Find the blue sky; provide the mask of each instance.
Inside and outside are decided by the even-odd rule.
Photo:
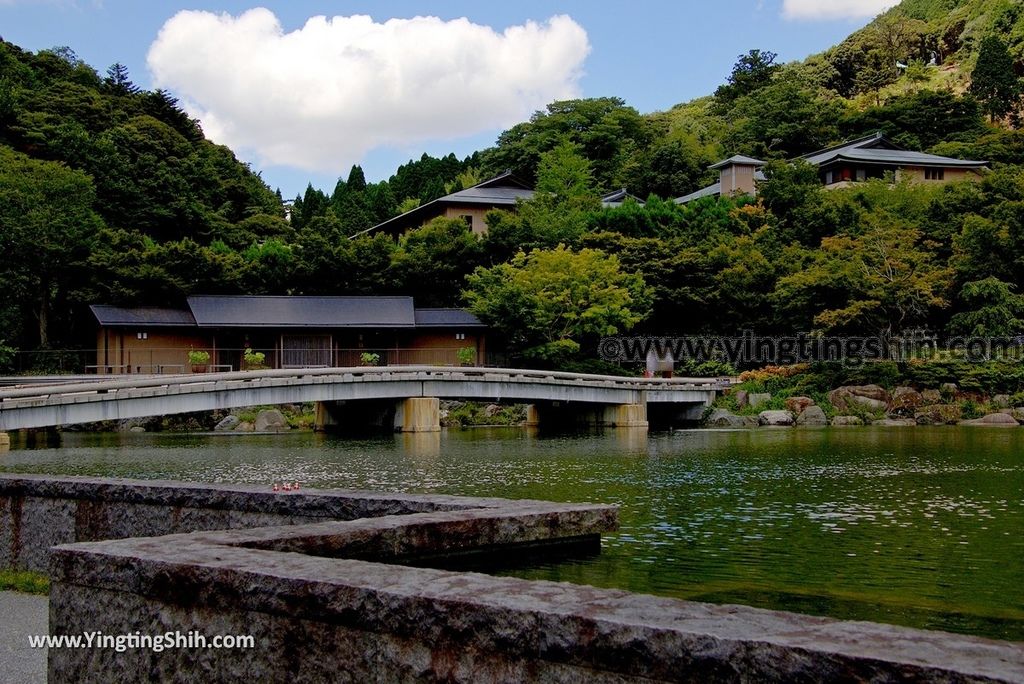
[[[144,87],[167,87],[201,117],[209,136],[230,146],[288,198],[310,183],[329,191],[353,163],[361,163],[370,181],[388,177],[400,163],[424,153],[464,155],[492,144],[500,131],[557,95],[617,96],[644,113],[707,94],[725,80],[737,55],[754,47],[777,52],[782,60],[802,59],[839,41],[893,0],[733,0],[689,2],[652,0],[629,3],[523,0],[516,2],[301,1],[289,2],[136,2],[117,0],[0,0],[0,37],[33,51],[65,44],[101,72],[116,61],[127,65],[134,81]],[[369,15],[373,22],[336,21],[306,26],[309,17]],[[406,19],[429,15],[441,21],[383,25],[388,19]],[[410,79],[441,79],[427,89],[410,89]],[[361,43],[341,57],[339,45],[352,37]],[[257,6],[270,11],[250,14],[247,22],[235,20]],[[505,30],[537,21],[532,31]],[[213,13],[176,16],[183,9]]]

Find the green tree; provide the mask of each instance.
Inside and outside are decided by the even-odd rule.
[[[768,85],[775,74],[782,67],[775,63],[777,56],[775,52],[752,49],[748,53],[739,56],[725,85],[719,86],[714,95],[720,105],[726,108],[733,102],[739,98],[750,94]]]
[[[820,249],[805,252],[804,263],[793,264],[799,269],[779,279],[775,294],[776,300],[783,309],[801,309],[804,313],[803,324],[812,323],[815,329],[825,332],[893,333],[924,324],[934,310],[948,307],[947,291],[952,272],[936,260],[927,245],[919,244],[919,230],[884,213],[865,214],[866,225],[858,235],[837,235],[822,239]]]
[[[1024,332],[1024,297],[1016,293],[1013,285],[993,277],[989,277],[982,280],[966,283],[960,291],[960,298],[968,309],[951,317],[949,328],[951,332],[965,335],[984,336],[1006,336],[1017,335]]]
[[[480,264],[482,253],[479,237],[473,233],[463,220],[439,217],[422,227],[408,231],[401,239],[393,255],[390,272],[395,284],[396,291],[415,296],[418,306],[456,306],[466,277]]]
[[[1020,82],[1015,73],[1013,60],[1005,43],[993,34],[982,40],[975,69],[972,73],[970,91],[983,105],[991,120],[1005,116],[1015,109],[1019,101],[1021,92]]]
[[[131,95],[139,92],[140,89],[132,82],[129,76],[127,67],[118,62],[108,68],[104,84],[115,93],[121,95]]]
[[[0,146],[0,243],[4,257],[2,281],[7,284],[6,297],[20,300],[30,307],[36,321],[37,341],[41,348],[51,347],[51,323],[54,308],[66,306],[72,296],[71,290],[84,281],[82,270],[102,222],[93,209],[95,191],[90,178],[83,173],[69,169],[62,164],[35,160]]]
[[[651,302],[650,290],[639,275],[623,272],[617,258],[591,248],[574,252],[561,245],[552,250],[535,250],[528,255],[521,252],[508,263],[488,268],[478,268],[469,276],[465,297],[471,311],[503,335],[512,350],[533,358],[551,358],[553,352],[578,350],[581,341],[630,329],[648,314]]]

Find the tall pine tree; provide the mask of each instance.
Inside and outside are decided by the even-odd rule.
[[[1013,59],[1005,43],[995,36],[988,36],[982,41],[976,66],[972,74],[970,93],[981,102],[991,121],[1005,116],[1016,109],[1021,93],[1020,82],[1014,72]]]

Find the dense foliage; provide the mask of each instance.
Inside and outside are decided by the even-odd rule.
[[[569,363],[593,356],[592,340],[608,331],[636,330],[662,334],[805,331],[873,333],[923,327],[940,333],[1023,334],[1024,325],[1024,132],[1018,131],[1024,52],[1024,10],[1007,0],[906,0],[839,45],[799,63],[779,64],[767,49],[740,55],[727,81],[711,96],[644,116],[615,97],[555,102],[502,134],[493,147],[466,158],[423,156],[400,167],[388,180],[370,183],[357,165],[328,193],[312,187],[287,203],[226,148],[211,143],[166,91],[140,91],[121,64],[100,75],[64,47],[32,54],[0,40],[0,234],[5,256],[0,278],[9,295],[0,304],[0,365],[10,363],[12,348],[88,347],[92,333],[88,303],[174,305],[192,293],[412,294],[420,305],[472,306],[512,348],[539,363]],[[835,191],[824,191],[812,166],[791,160],[813,150],[876,131],[911,149],[991,161],[993,169],[982,181],[925,186],[882,179]],[[537,196],[512,212],[490,212],[486,236],[473,235],[462,221],[439,219],[396,239],[366,230],[382,220],[508,169],[537,187]],[[757,199],[706,198],[684,206],[670,200],[715,181],[708,164],[736,152],[769,160]],[[648,201],[605,209],[598,200],[603,193],[622,187]]]

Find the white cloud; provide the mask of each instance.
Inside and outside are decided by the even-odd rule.
[[[368,16],[311,17],[301,29],[286,33],[272,11],[258,7],[236,17],[202,11],[182,11],[165,22],[146,59],[156,85],[173,91],[214,141],[257,154],[261,162],[293,166],[312,171],[339,171],[360,160],[367,151],[380,146],[399,146],[431,139],[453,138],[509,126],[552,100],[578,96],[582,64],[590,49],[585,30],[567,16],[555,16],[543,23],[528,22],[499,32],[463,19],[444,21],[433,16],[375,22]]]
[[[788,19],[817,21],[826,20],[871,18],[898,4],[900,0],[783,0],[783,16]]]

